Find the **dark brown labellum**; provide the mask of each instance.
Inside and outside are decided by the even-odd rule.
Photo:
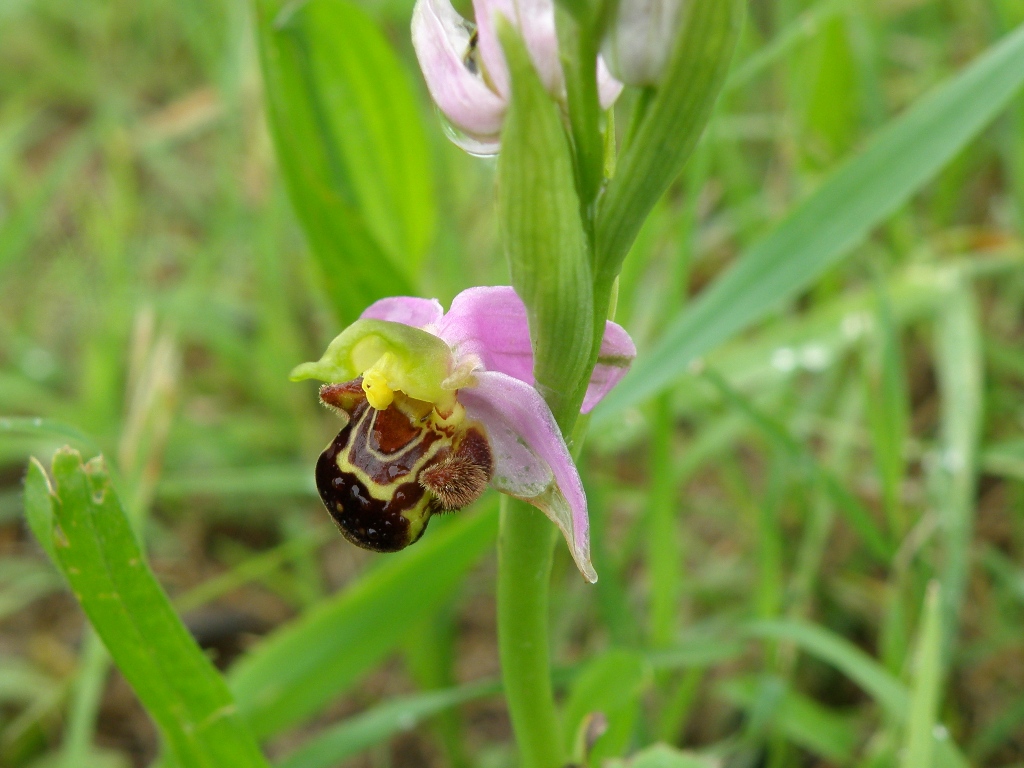
[[[359,380],[322,387],[321,401],[348,416],[348,422],[317,460],[316,483],[320,496],[345,538],[363,548],[384,552],[398,551],[420,539],[433,513],[460,509],[481,496],[493,472],[493,459],[483,426],[467,420],[453,425],[453,418],[441,418],[430,403],[414,400],[396,391],[394,402],[382,411],[368,405]]]

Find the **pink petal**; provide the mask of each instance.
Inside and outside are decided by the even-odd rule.
[[[456,296],[448,313],[437,323],[435,332],[453,348],[457,360],[463,360],[470,355],[477,355],[485,370],[502,372],[532,386],[535,382],[533,371],[533,356],[525,306],[510,286],[469,288]],[[623,377],[636,355],[636,349],[627,332],[616,323],[608,321],[597,364],[591,378],[581,410],[588,414]]]
[[[415,297],[391,297],[378,300],[372,304],[360,315],[361,319],[372,319],[389,321],[420,328],[437,323],[443,315],[443,310],[439,302],[435,299],[427,299]]]
[[[447,314],[437,323],[436,333],[452,347],[457,360],[476,354],[486,370],[505,373],[532,386],[534,382],[533,371],[533,356],[525,306],[512,288],[508,286],[476,287],[465,290],[455,297]]]
[[[581,410],[582,413],[589,413],[603,398],[626,374],[636,355],[636,348],[629,334],[619,325],[611,321],[607,321],[597,364],[591,377]]]
[[[588,581],[594,582],[598,579],[589,558],[589,523],[584,491],[575,465],[557,425],[545,402],[534,388],[517,379],[499,372],[476,373],[477,386],[460,390],[458,396],[470,418],[480,421],[486,428],[495,462],[495,473],[491,483],[500,491],[521,499],[537,507],[559,527],[581,572]]]
[[[497,139],[502,123],[506,105],[505,100],[493,92],[478,73],[473,72],[467,65],[465,57],[469,49],[470,33],[471,28],[454,9],[448,0],[417,0],[412,17],[412,41],[429,90],[434,101],[454,127],[466,133],[477,151],[497,151]]]
[[[606,110],[612,106],[623,90],[624,85],[613,77],[606,64],[603,57],[599,56],[597,62],[597,84],[600,103],[602,108]]]
[[[565,92],[564,78],[559,58],[553,0],[474,0],[473,4],[479,35],[480,52],[488,75],[499,93],[507,98],[509,94],[509,75],[500,44],[495,32],[496,14],[501,14],[519,31],[542,82],[547,90],[558,98]]]

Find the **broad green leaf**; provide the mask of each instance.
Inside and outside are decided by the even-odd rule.
[[[719,346],[704,359],[705,366],[720,373],[734,388],[749,393],[763,392],[772,385],[783,385],[797,372],[818,373],[843,362],[848,352],[863,344],[867,336],[874,331],[877,297],[872,289],[844,291],[833,300],[818,303],[807,312],[787,316]],[[947,297],[950,283],[965,276],[960,264],[929,268],[915,265],[886,279],[885,290],[890,302],[894,322],[898,331],[921,320],[930,321]],[[673,392],[673,401],[677,409],[685,401],[687,413],[706,406],[707,401],[688,396],[697,378],[684,379],[690,386],[686,390]]]
[[[35,533],[51,533],[52,552],[79,602],[118,666],[159,727],[171,751],[185,768],[215,768],[225,765],[260,768],[268,765],[241,719],[224,682],[172,608],[167,597],[147,565],[99,457],[83,466],[80,455],[67,447],[56,453],[52,467],[57,489],[52,489],[37,462],[31,465],[26,481],[26,502],[34,506],[27,512]]]
[[[624,649],[613,649],[588,661],[574,680],[563,716],[565,726],[566,752],[589,764],[601,765],[604,759],[621,754],[630,740],[639,713],[640,697],[653,681],[652,671],[641,655]],[[580,728],[587,715],[600,712],[607,720],[608,728],[594,743],[588,753],[582,754],[587,746],[580,744]]]
[[[353,321],[367,304],[386,295],[413,293],[412,281],[432,235],[434,219],[432,176],[425,133],[408,78],[388,44],[366,12],[346,0],[314,0],[297,7],[289,3],[283,11],[277,0],[256,0],[258,35],[270,123],[279,159],[297,214],[302,222],[339,321]]]
[[[942,630],[941,594],[938,582],[932,582],[927,591],[922,616],[921,627],[914,656],[910,697],[910,706],[907,718],[905,743],[901,762],[902,768],[915,768],[932,765],[938,711],[943,677],[942,662],[943,647]]]
[[[659,342],[636,362],[632,370],[595,411],[595,420],[605,421],[658,392],[686,373],[693,360],[763,317],[804,288],[866,238],[874,228],[897,210],[1003,109],[1024,82],[1024,27],[1015,31],[880,132],[865,150],[834,173],[819,189],[793,211],[771,234],[741,255],[737,262],[671,322]]]
[[[682,15],[680,31],[662,80],[639,126],[628,142],[617,164],[617,169],[599,206],[596,231],[597,273],[610,281],[618,274],[622,261],[652,208],[681,171],[704,130],[725,79],[741,29],[745,3],[741,0],[719,0],[715,2],[686,3]]]
[[[574,419],[583,396],[593,343],[593,294],[591,270],[575,184],[571,151],[557,107],[544,88],[517,33],[506,23],[501,23],[498,30],[511,75],[512,95],[502,134],[502,149],[498,162],[498,215],[503,245],[510,264],[513,286],[527,308],[538,386],[557,418],[571,412]]]
[[[446,690],[434,691],[391,700],[350,718],[318,735],[277,764],[277,768],[333,768],[354,755],[398,733],[410,730],[424,720],[459,704],[499,692],[500,684],[496,682],[484,682]]]
[[[309,74],[317,91],[325,132],[333,138],[344,179],[343,187],[354,199],[373,236],[401,269],[413,274],[425,254],[432,238],[435,221],[433,171],[426,132],[410,77],[371,17],[358,4],[344,0],[310,0],[292,15],[285,11],[277,18],[282,34],[295,36],[308,58]]]
[[[391,555],[345,590],[270,635],[236,665],[229,674],[230,686],[251,726],[260,737],[272,735],[311,716],[345,692],[402,643],[410,629],[450,597],[468,569],[474,565],[493,542],[497,531],[497,505],[494,497],[477,508],[465,511],[441,530],[429,531],[418,544],[399,554]]]

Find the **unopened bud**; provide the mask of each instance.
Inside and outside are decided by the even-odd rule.
[[[655,86],[659,83],[678,36],[684,0],[620,0],[616,16],[602,47],[602,54],[612,74],[625,84],[636,86]]]

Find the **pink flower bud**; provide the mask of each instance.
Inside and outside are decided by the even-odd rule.
[[[654,86],[659,83],[678,34],[680,18],[684,0],[620,0],[615,21],[611,27],[602,47],[602,53],[612,73],[625,84],[636,86]]]
[[[521,34],[542,83],[555,98],[565,101],[565,82],[559,59],[553,0],[474,0],[475,26],[460,16],[447,0],[417,0],[412,19],[413,44],[431,96],[451,126],[450,138],[459,146],[476,154],[495,154],[499,151],[501,126],[510,93],[509,73],[495,29],[498,15],[505,17]],[[621,91],[621,84],[612,78],[600,58],[596,63],[600,98],[603,107],[609,107]]]

